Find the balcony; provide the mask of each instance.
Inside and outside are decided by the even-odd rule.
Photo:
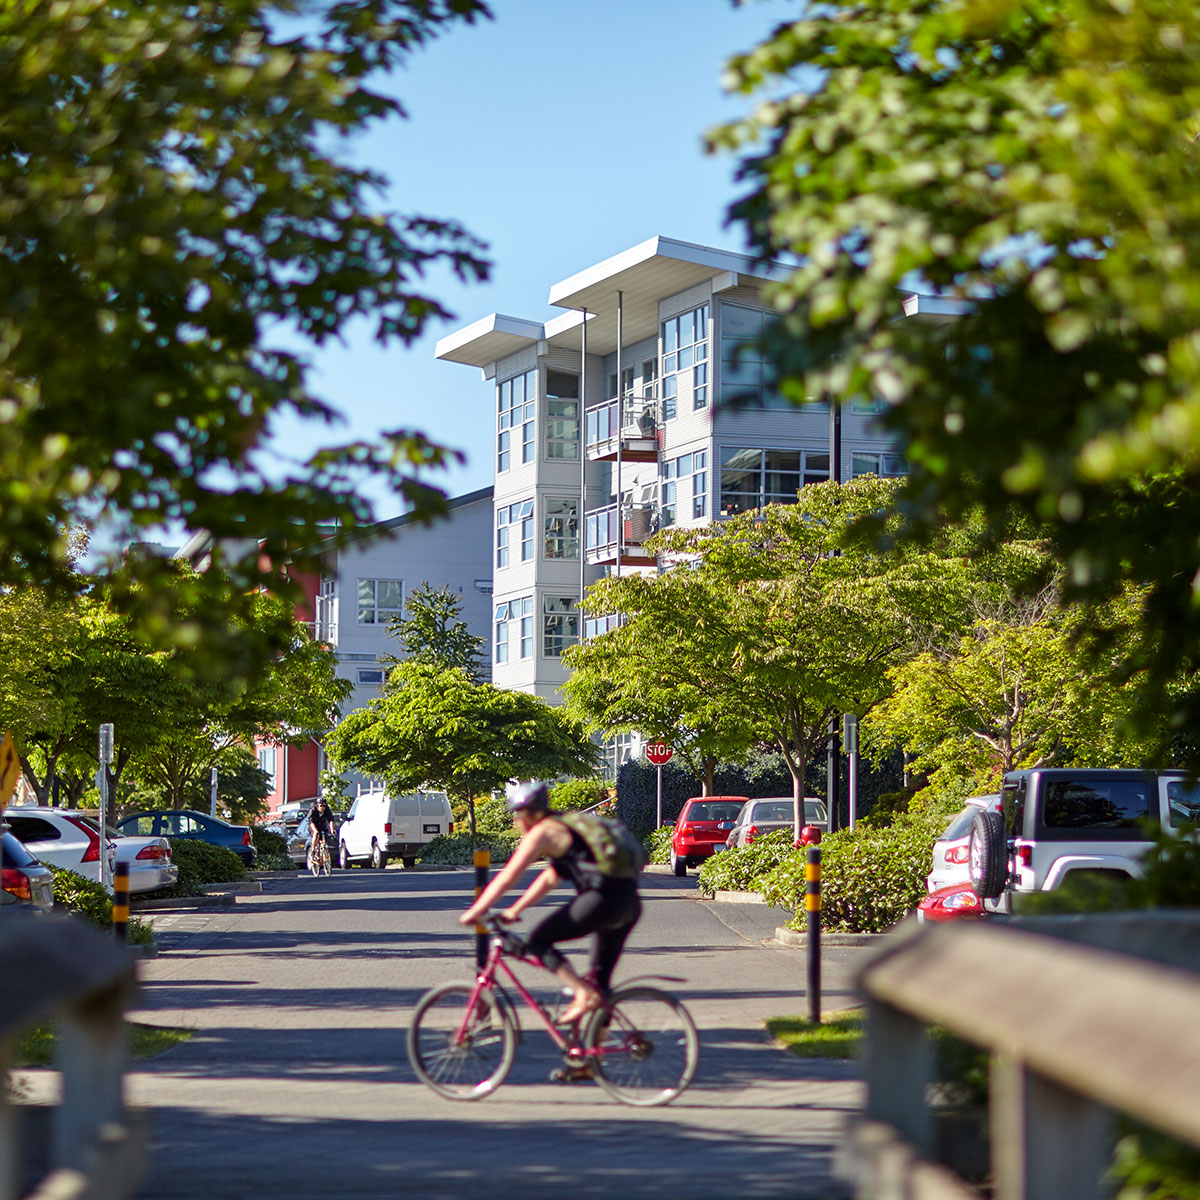
[[[585,527],[585,554],[588,565],[654,566],[657,561],[656,556],[645,550],[645,544],[659,527],[658,505],[642,503],[626,503],[622,505],[613,504],[587,513]]]
[[[632,462],[655,462],[658,456],[657,432],[659,423],[657,402],[652,396],[642,397],[627,395],[621,403],[615,398],[590,408],[586,411],[586,451],[589,461],[616,461],[619,452],[622,460]]]

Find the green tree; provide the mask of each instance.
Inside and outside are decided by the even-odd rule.
[[[353,770],[381,779],[389,790],[400,793],[425,786],[443,788],[452,799],[468,804],[471,833],[475,832],[474,797],[500,789],[511,779],[593,775],[599,755],[582,727],[560,708],[552,707],[533,695],[475,682],[464,668],[441,669],[426,663],[410,661],[399,664],[392,672],[387,693],[364,708],[348,714],[326,739],[326,751],[335,770]]]
[[[403,657],[389,657],[384,661],[392,665],[404,660],[422,662],[442,669],[461,668],[473,679],[478,679],[483,667],[484,639],[472,634],[467,624],[460,619],[463,599],[447,585],[437,588],[425,582],[411,591],[405,601],[407,615],[394,617],[389,624],[388,634],[401,645]]]
[[[272,455],[267,439],[282,418],[329,424],[341,417],[312,390],[302,343],[321,345],[359,318],[372,321],[378,341],[411,343],[444,309],[420,282],[434,268],[477,280],[487,273],[476,242],[451,222],[380,210],[381,176],[335,157],[345,139],[403,111],[399,102],[370,85],[447,27],[488,13],[477,0],[206,0],[70,1],[4,5],[0,12],[0,75],[6,95],[0,154],[0,585],[74,587],[65,531],[103,522],[108,540],[121,546],[168,522],[210,531],[218,541],[212,569],[189,584],[199,598],[185,624],[167,606],[177,592],[129,586],[114,594],[165,636],[209,638],[220,669],[247,671],[281,647],[256,643],[245,615],[260,584],[295,600],[284,564],[311,564],[318,552],[356,539],[377,519],[363,482],[384,479],[424,519],[445,509],[445,497],[426,477],[455,454],[410,430],[395,430],[381,444],[330,445],[299,464]],[[172,568],[155,556],[132,551],[123,558],[118,577],[157,583]]]
[[[1200,9],[1164,0],[830,0],[779,26],[764,43],[730,61],[729,84],[757,101],[750,115],[713,133],[713,145],[738,152],[747,192],[731,210],[759,252],[800,264],[768,297],[781,318],[766,340],[784,392],[798,403],[815,394],[883,396],[886,424],[905,439],[912,470],[903,503],[916,525],[933,525],[977,502],[995,515],[1014,503],[1050,527],[1065,568],[1065,595],[1113,599],[1129,583],[1150,587],[1120,671],[1144,666],[1145,714],[1171,711],[1177,730],[1196,725],[1200,696],[1175,690],[1174,680],[1200,665],[1200,611],[1193,588],[1200,569],[1200,354],[1195,351],[1200,302],[1191,249],[1200,237],[1196,147]],[[895,320],[900,286],[960,300],[958,322]]]

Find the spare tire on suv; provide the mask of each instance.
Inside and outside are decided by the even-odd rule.
[[[1007,839],[1002,814],[994,811],[981,811],[974,817],[970,828],[968,858],[971,888],[980,899],[997,899],[1003,892],[1008,878],[1008,858]]]

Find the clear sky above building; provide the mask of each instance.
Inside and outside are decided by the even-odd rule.
[[[300,457],[322,442],[369,438],[388,428],[416,428],[467,453],[467,464],[439,480],[455,496],[492,483],[492,430],[489,394],[475,368],[435,361],[434,343],[449,332],[494,311],[541,321],[560,312],[545,303],[551,284],[657,234],[739,251],[746,249],[741,230],[724,227],[726,208],[738,193],[731,156],[707,156],[702,145],[705,130],[746,110],[749,100],[724,95],[721,79],[725,59],[756,44],[776,23],[796,17],[797,5],[779,0],[734,5],[728,0],[489,0],[494,20],[455,29],[417,56],[388,83],[410,115],[350,144],[343,152],[389,177],[383,208],[456,220],[487,243],[494,270],[488,284],[466,287],[449,277],[431,279],[431,288],[457,319],[435,323],[413,347],[379,348],[367,323],[356,326],[346,344],[312,353],[314,389],[348,416],[347,425],[333,432],[280,424],[275,444],[282,455]],[[380,494],[380,514],[388,518],[400,509]]]

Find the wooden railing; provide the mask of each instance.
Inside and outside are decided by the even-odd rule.
[[[48,1174],[34,1182],[32,1196],[97,1200],[123,1200],[135,1191],[145,1170],[146,1140],[142,1122],[124,1108],[123,1078],[127,1057],[127,1028],[123,1017],[131,1002],[135,985],[135,960],[130,951],[79,922],[12,912],[11,906],[0,914],[0,1036],[0,1149],[0,1200],[14,1200],[28,1185],[31,1169],[43,1175],[42,1157]],[[61,1100],[52,1113],[49,1135],[30,1138],[28,1120],[21,1138],[17,1134],[17,1113],[6,1075],[18,1036],[30,1027],[52,1021],[57,1033],[56,1067],[61,1076]]]
[[[990,1195],[996,1200],[1086,1200],[1110,1194],[1104,1177],[1113,1159],[1115,1116],[1119,1112],[1184,1143],[1200,1147],[1200,936],[1200,915],[1193,913],[1107,914],[1080,918],[1033,918],[999,925],[920,926],[900,936],[862,971],[860,985],[867,999],[866,1113],[854,1126],[849,1164],[861,1200],[976,1200],[981,1193],[950,1169],[931,1100],[936,1087],[931,1024],[989,1052],[987,1132],[990,1149]]]

